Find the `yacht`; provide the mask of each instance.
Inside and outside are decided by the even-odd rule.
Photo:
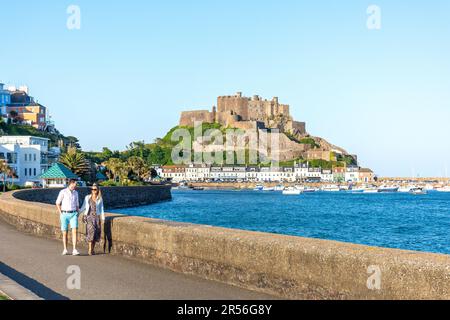
[[[289,188],[283,190],[282,194],[285,195],[299,195],[303,192],[302,191],[293,187],[289,187]]]
[[[275,186],[274,190],[277,191],[282,191],[286,188],[282,185],[278,185],[276,186]]]
[[[323,186],[321,190],[325,192],[339,192],[340,190],[340,188],[336,185],[325,185],[327,186]]]
[[[411,185],[409,185],[405,187],[400,187],[398,190],[398,192],[404,193],[408,193],[412,191],[412,190],[417,188],[418,187]]]
[[[263,187],[262,191],[275,191],[275,188],[273,187]]]
[[[436,190],[436,191],[441,192],[450,192],[450,186],[445,186],[441,187],[437,189]]]
[[[392,186],[387,186],[383,185],[378,188],[378,192],[383,193],[393,193],[398,192],[399,188],[400,187]]]
[[[303,193],[313,193],[318,191],[318,189],[316,188],[311,188],[305,187],[303,191]]]
[[[364,189],[363,193],[378,193],[379,191],[377,187],[373,186],[369,187],[368,187]]]
[[[428,193],[422,188],[418,187],[417,187],[416,188],[412,188],[409,193],[416,195],[423,195]]]
[[[256,185],[254,189],[254,191],[262,191],[264,187],[263,185]]]

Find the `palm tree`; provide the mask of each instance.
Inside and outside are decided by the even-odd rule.
[[[111,173],[113,180],[116,181],[117,181],[118,176],[120,180],[120,177],[121,171],[123,167],[123,162],[121,159],[117,158],[111,158],[106,161],[103,164]]]
[[[63,164],[75,174],[80,177],[84,175],[89,173],[90,167],[88,162],[85,157],[83,153],[79,152],[75,146],[69,146],[66,153],[60,156],[59,162]]]
[[[140,179],[141,181],[145,177],[148,172],[148,170],[146,162],[141,158],[136,156],[131,156],[127,161],[127,163],[131,171],[135,174],[139,181]]]
[[[16,176],[16,174],[14,170],[3,160],[1,160],[0,163],[0,174],[2,175],[3,187],[3,192],[6,192],[6,178],[10,177],[11,178],[17,177]],[[12,185],[12,180],[11,183]]]

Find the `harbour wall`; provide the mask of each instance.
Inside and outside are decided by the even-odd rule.
[[[290,299],[450,299],[450,256],[444,255],[372,247],[332,241],[288,236],[173,222],[114,214],[107,214],[102,243],[104,250],[112,254],[119,255],[184,273]],[[59,218],[53,205],[23,200],[36,201],[38,197],[34,190],[3,194],[0,198],[0,218],[24,231],[45,237],[60,238]],[[117,200],[122,197],[122,190],[115,189],[104,193],[115,192]],[[82,226],[79,230],[83,239],[85,230]]]

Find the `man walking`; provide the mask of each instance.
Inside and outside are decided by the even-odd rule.
[[[68,229],[69,223],[72,231],[73,250],[72,255],[76,256],[80,255],[76,248],[77,240],[78,223],[79,205],[79,198],[78,193],[76,190],[77,184],[77,180],[70,180],[68,187],[60,191],[56,203],[57,209],[60,215],[61,229],[63,236],[63,240],[64,250],[62,255],[67,255]]]

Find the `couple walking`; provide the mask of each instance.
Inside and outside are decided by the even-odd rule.
[[[72,231],[72,236],[73,248],[72,255],[77,256],[80,254],[76,248],[77,243],[78,223],[78,218],[79,214],[83,214],[83,221],[86,225],[86,240],[89,245],[89,255],[95,255],[95,244],[101,240],[101,224],[105,219],[103,201],[101,191],[98,185],[94,184],[91,189],[91,193],[85,197],[81,209],[79,206],[79,198],[76,180],[70,180],[68,187],[60,191],[60,192],[56,201],[56,205],[60,218],[64,249],[62,255],[68,255],[67,245],[68,239],[68,232],[69,224]]]

